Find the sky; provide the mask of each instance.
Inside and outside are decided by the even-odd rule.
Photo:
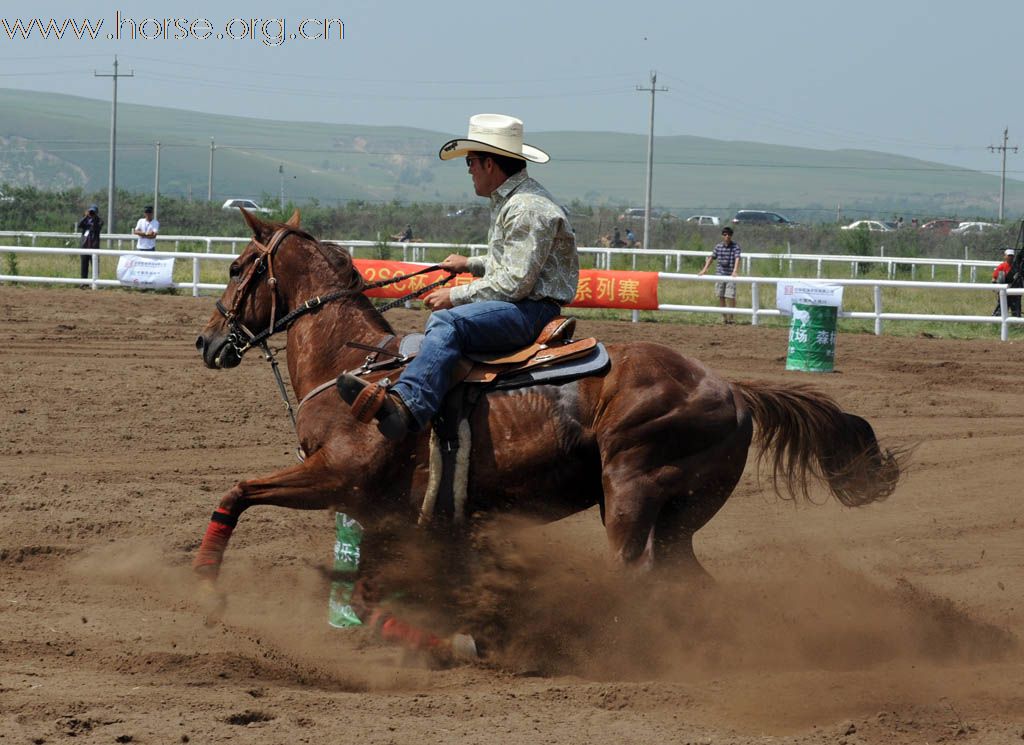
[[[616,4],[577,0],[504,3],[431,3],[402,0],[204,2],[94,4],[5,0],[0,7],[0,87],[66,93],[109,101],[112,85],[113,58],[117,54],[120,72],[135,74],[118,82],[118,101],[262,118],[420,127],[455,137],[465,134],[469,115],[480,112],[510,113],[524,120],[527,143],[531,132],[582,130],[648,133],[651,101],[651,75],[656,77],[654,134],[696,136],[817,148],[876,150],[1000,174],[1003,130],[1009,128],[1009,148],[1024,144],[1024,97],[1019,89],[1024,62],[1024,2],[980,0],[969,4],[944,0],[834,2],[734,0],[728,4],[638,0]],[[43,38],[35,27],[27,40],[12,27],[36,20],[103,22],[96,39],[77,39],[69,25],[62,38]],[[1024,179],[1024,151],[1007,151],[1006,177]]]

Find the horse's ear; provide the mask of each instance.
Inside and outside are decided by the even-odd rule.
[[[290,227],[296,229],[300,227],[300,211],[296,207],[291,217],[287,220],[285,224]]]
[[[259,237],[265,230],[265,226],[257,217],[246,210],[240,207],[239,210],[252,231],[253,235]]]

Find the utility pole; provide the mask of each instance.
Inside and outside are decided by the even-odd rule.
[[[280,195],[279,202],[280,210],[283,212],[285,208],[284,185],[284,173],[283,164],[279,164],[280,190]]]
[[[656,72],[652,71],[650,75],[650,88],[636,86],[638,91],[650,92],[651,96],[650,105],[649,130],[647,160],[644,225],[642,248],[647,251],[649,242],[652,189],[653,159],[654,114],[655,108],[655,94],[659,91],[668,91],[665,87],[660,88],[656,87]],[[634,269],[635,267],[635,256],[634,258]]]
[[[116,180],[116,131],[117,109],[117,86],[119,77],[134,77],[134,71],[123,73],[118,73],[118,61],[115,55],[113,63],[113,74],[101,73],[94,70],[94,77],[112,77],[113,86],[109,161],[108,184],[108,204],[106,229],[108,233],[114,233],[115,196]]]
[[[210,143],[210,148],[208,172],[208,197],[207,195],[208,202],[212,202],[213,198],[213,170],[215,146],[214,138],[211,136]]]
[[[158,219],[159,213],[159,203],[160,171],[160,154],[161,144],[158,140],[155,144],[155,176],[153,201],[154,215],[154,219]]]
[[[1002,167],[998,219],[1002,223],[1004,214],[1005,190],[1006,156],[1007,150],[1011,150],[1015,153],[1019,152],[1017,146],[1010,148],[1007,146],[1008,138],[1008,127],[1004,129],[1003,138],[1003,142],[1001,146],[989,146],[988,149],[992,152],[1001,152],[1002,160]]]

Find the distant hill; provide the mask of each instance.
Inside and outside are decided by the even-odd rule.
[[[277,199],[283,183],[286,198],[301,202],[314,199],[327,204],[352,200],[463,203],[475,201],[465,168],[437,160],[437,149],[451,134],[406,127],[377,127],[243,118],[121,103],[118,112],[117,187],[137,192],[153,190],[156,140],[161,142],[161,193],[206,198],[211,137],[215,141],[213,197],[217,202],[233,196]],[[995,215],[998,209],[999,177],[965,169],[877,152],[854,150],[828,151],[685,136],[655,138],[654,201],[657,207],[682,215],[698,211],[724,216],[739,207],[773,207],[801,218],[834,219],[838,204],[844,213],[968,215]],[[88,190],[102,190],[107,183],[110,102],[64,95],[0,89],[0,183],[58,189],[78,186]],[[535,132],[526,139],[553,154],[552,163],[532,169],[565,204],[575,200],[594,205],[640,205],[644,195],[647,137],[611,132]],[[1007,181],[1006,216],[1024,213],[1024,182]]]

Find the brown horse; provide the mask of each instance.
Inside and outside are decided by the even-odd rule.
[[[601,375],[564,384],[488,393],[474,410],[472,454],[466,515],[513,514],[551,522],[598,504],[612,553],[622,565],[657,570],[674,576],[705,575],[693,551],[693,536],[724,505],[742,475],[756,424],[761,451],[772,454],[773,477],[795,495],[806,495],[813,476],[846,506],[860,506],[886,498],[896,486],[901,468],[897,455],[880,449],[870,424],[810,388],[795,385],[727,382],[697,361],[654,343],[608,345],[611,367]],[[272,505],[298,509],[338,509],[358,519],[368,531],[396,518],[415,525],[428,479],[428,450],[426,434],[395,443],[385,440],[374,426],[358,423],[330,385],[341,372],[359,367],[367,351],[345,343],[398,347],[390,326],[361,291],[363,281],[346,250],[320,243],[298,228],[298,212],[285,224],[267,224],[244,212],[255,238],[231,265],[229,284],[196,344],[208,368],[236,367],[252,340],[287,325],[287,361],[291,384],[299,400],[327,384],[299,407],[296,426],[305,461],[268,476],[239,482],[222,497],[193,564],[211,587],[238,517],[251,506]]]

